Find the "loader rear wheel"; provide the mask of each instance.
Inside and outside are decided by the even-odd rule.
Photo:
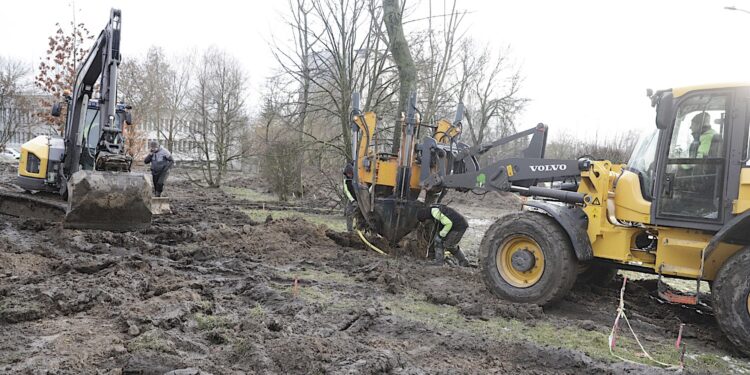
[[[527,211],[509,214],[498,219],[487,231],[480,246],[480,264],[484,281],[490,290],[499,297],[513,302],[549,305],[559,300],[572,288],[577,276],[577,262],[568,237],[556,221],[547,215]]]
[[[750,356],[750,247],[745,247],[727,260],[721,267],[713,284],[713,306],[718,323],[729,340],[745,355]]]

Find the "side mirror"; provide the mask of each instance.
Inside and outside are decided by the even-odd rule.
[[[674,102],[673,97],[671,92],[666,92],[659,97],[656,102],[656,125],[658,129],[666,129],[670,127],[672,123],[674,114]]]
[[[59,117],[60,116],[62,111],[62,107],[61,103],[57,102],[58,103],[54,103],[51,110],[51,116],[55,117]]]
[[[125,114],[124,115],[125,123],[128,125],[132,125],[133,121],[132,120],[132,116],[131,112],[127,111],[123,113]]]

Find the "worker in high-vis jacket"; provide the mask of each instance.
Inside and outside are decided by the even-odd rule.
[[[691,158],[700,158],[719,157],[721,151],[723,140],[721,135],[712,128],[710,123],[711,119],[709,114],[705,112],[701,112],[694,116],[691,121],[691,131],[693,138],[693,142],[690,146],[689,153]]]
[[[461,266],[469,266],[468,261],[458,245],[465,232],[468,228],[468,223],[466,219],[453,208],[443,205],[434,205],[419,210],[417,214],[418,220],[423,221],[431,219],[435,221],[436,226],[436,233],[433,239],[434,251],[434,260],[436,265],[444,265],[444,251],[447,250],[453,255]]]
[[[350,233],[353,229],[353,225],[354,217],[358,210],[356,195],[353,182],[353,164],[350,160],[343,169],[343,189],[346,202],[344,212],[347,224],[347,229]]]

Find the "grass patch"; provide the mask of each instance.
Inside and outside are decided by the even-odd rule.
[[[151,350],[166,353],[175,353],[176,351],[174,343],[161,337],[156,331],[148,331],[130,341],[127,345],[128,351],[133,352],[145,350]]]
[[[231,326],[231,321],[226,317],[211,315],[206,315],[201,313],[197,313],[193,315],[193,317],[199,330],[211,330],[216,328],[227,327]]]
[[[248,314],[249,316],[252,320],[261,321],[265,319],[267,315],[265,310],[260,304],[256,304],[256,306],[249,310]]]
[[[311,223],[318,225],[324,225],[329,228],[336,231],[342,232],[346,230],[346,218],[342,215],[325,215],[306,213],[290,210],[273,210],[251,209],[244,209],[243,212],[249,216],[253,221],[264,222],[269,214],[275,219],[281,219],[293,217],[300,217]]]
[[[278,201],[278,197],[273,194],[259,192],[249,188],[232,187],[226,186],[222,186],[221,189],[226,193],[232,196],[236,199],[252,201],[269,202]]]
[[[545,321],[535,321],[533,326],[520,321],[495,317],[484,320],[468,320],[462,315],[457,307],[445,305],[436,305],[427,301],[420,295],[408,295],[403,298],[386,300],[386,304],[394,315],[408,320],[417,321],[440,330],[456,330],[487,337],[501,342],[515,342],[522,340],[545,346],[560,347],[580,351],[591,357],[608,362],[620,361],[610,355],[607,346],[609,332],[588,331],[574,326],[559,327]],[[707,353],[697,353],[686,358],[686,367],[695,370],[725,372],[745,365],[738,362],[733,365],[716,355]],[[659,361],[671,364],[679,364],[679,354],[667,339],[664,343],[647,342],[645,345],[650,354]],[[616,353],[627,359],[646,364],[651,364],[639,355],[640,351],[635,341],[622,330],[618,337]]]

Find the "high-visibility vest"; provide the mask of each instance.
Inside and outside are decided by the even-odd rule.
[[[700,138],[700,142],[697,153],[696,158],[703,158],[711,156],[710,153],[714,137],[717,133],[710,127],[708,130],[701,134]]]

